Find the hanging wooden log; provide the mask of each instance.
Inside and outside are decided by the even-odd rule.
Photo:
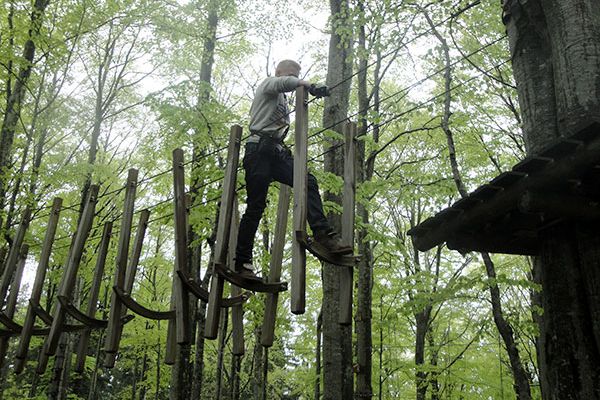
[[[232,339],[233,343],[232,348],[232,354],[242,356],[245,352],[244,332],[243,319],[243,304],[233,306],[231,311],[232,325]],[[230,270],[233,271],[235,263],[235,251],[237,244],[237,237],[239,226],[239,217],[237,196],[234,197],[232,221],[230,229],[228,252],[228,257],[227,262]],[[241,295],[242,289],[238,286],[232,285],[230,290],[232,298],[233,297]]]
[[[41,298],[46,272],[48,268],[50,255],[56,232],[62,203],[62,199],[57,197],[53,201],[40,256],[26,314],[21,333],[18,347],[16,352],[15,359],[14,371],[18,374],[22,372],[26,364],[28,350],[33,332],[36,316],[35,306],[39,306],[39,302]]]
[[[355,149],[356,123],[346,123],[345,130],[344,188],[343,193],[342,238],[342,244],[354,247],[355,202],[355,188],[356,154]],[[344,268],[340,274],[340,306],[339,323],[344,325],[351,324],[352,318],[353,290],[353,276],[354,272],[353,268]]]
[[[278,282],[281,278],[281,272],[287,227],[289,206],[291,191],[289,186],[281,184],[279,191],[279,199],[277,213],[277,220],[274,235],[273,245],[271,251],[271,255],[269,273],[269,282]],[[271,347],[273,344],[278,302],[278,293],[274,293],[266,295],[265,302],[265,309],[263,323],[261,331],[261,345],[265,347]]]
[[[166,349],[165,354],[164,363],[168,365],[174,365],[176,360],[177,347],[176,318],[169,319],[167,334],[166,345]],[[173,311],[176,305],[175,292],[175,284],[176,280],[174,275],[172,285],[171,295],[170,302],[171,308]]]
[[[107,256],[112,232],[113,223],[110,221],[104,224],[101,241],[98,249],[98,253],[88,300],[87,315],[90,318],[95,318],[99,294]],[[89,341],[92,329],[88,328],[83,331],[79,339],[77,350],[77,357],[75,371],[79,373],[83,372],[87,355]]]
[[[91,185],[80,220],[67,261],[65,271],[62,277],[58,292],[58,296],[70,298],[75,288],[76,277],[83,253],[85,243],[89,234],[93,220],[99,187],[96,185]],[[55,354],[63,328],[65,321],[66,313],[59,301],[56,305],[51,328],[44,344],[43,353],[50,356]]]
[[[31,210],[28,205],[23,212],[21,220],[17,229],[15,235],[12,245],[9,251],[7,259],[5,261],[2,274],[0,281],[0,308],[4,307],[5,303],[5,299],[16,268],[20,250],[23,243],[24,237],[29,225],[31,217]]]
[[[2,314],[11,320],[13,319],[15,314],[19,291],[29,248],[28,244],[22,244],[17,264],[10,290],[10,293],[6,303],[6,306]],[[9,343],[9,337],[0,337],[0,369],[4,366]]]
[[[242,127],[238,125],[234,125],[231,129],[230,134],[226,169],[224,178],[216,240],[214,260],[209,297],[208,308],[204,336],[209,339],[216,339],[218,331],[220,310],[224,284],[223,273],[227,272],[227,268],[217,267],[222,266],[226,263],[228,236],[231,223],[233,204],[239,159],[240,144],[242,132]]]
[[[191,333],[189,299],[189,293],[186,286],[182,283],[177,271],[188,272],[188,261],[186,211],[185,178],[183,149],[175,149],[173,152],[173,165],[174,209],[175,239],[175,261],[173,278],[174,282],[177,343],[182,344],[189,344]]]
[[[124,290],[126,268],[130,241],[135,199],[137,184],[138,170],[134,169],[130,169],[128,174],[124,204],[124,209],[122,217],[117,252],[114,276],[114,286]],[[105,361],[105,367],[112,368],[114,365],[114,356],[118,350],[120,335],[119,335],[123,310],[123,306],[116,294],[113,292],[111,296],[111,306],[109,314],[108,324],[104,348],[106,354]],[[108,355],[113,354],[113,356]]]
[[[292,244],[291,300],[291,312],[295,314],[303,314],[305,310],[306,268],[306,254],[305,247],[298,239],[306,235],[307,203],[307,196],[308,184],[307,180],[308,142],[308,116],[307,89],[301,85],[296,91],[294,164],[293,187],[294,204],[293,209],[293,220],[294,240]]]
[[[122,289],[124,293],[130,296],[132,292],[136,273],[140,258],[145,234],[150,214],[148,210],[142,210],[140,214],[134,244],[132,248],[127,267],[124,283]],[[105,360],[105,366],[110,368],[114,365],[123,329],[123,323],[120,323],[113,332],[113,338],[116,342],[117,346],[116,351],[106,355]],[[120,297],[115,292],[115,298],[117,298],[122,307],[120,320],[126,316],[127,308],[122,302]],[[115,285],[114,290],[121,290],[120,286]]]

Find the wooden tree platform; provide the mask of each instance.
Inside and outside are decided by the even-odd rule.
[[[471,251],[529,255],[538,254],[538,238],[541,231],[550,226],[563,221],[574,220],[590,221],[600,218],[600,122],[592,122],[568,138],[559,138],[540,153],[526,158],[514,166],[511,171],[505,172],[465,197],[409,231],[418,250],[425,251],[446,241],[448,248],[465,253]]]

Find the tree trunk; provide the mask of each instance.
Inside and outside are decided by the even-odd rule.
[[[21,111],[21,107],[30,75],[31,75],[36,47],[35,42],[39,34],[42,25],[42,21],[45,10],[49,3],[49,0],[35,0],[28,33],[28,39],[25,44],[22,56],[25,61],[17,74],[14,86],[9,92],[3,122],[0,131],[0,210],[3,210],[6,197],[6,184],[8,180],[10,166],[13,153],[12,149],[16,127],[20,117]]]
[[[600,3],[593,0],[532,0],[527,2],[507,1],[505,5],[505,18],[521,108],[523,113],[523,126],[528,154],[541,150],[556,136],[569,136],[581,124],[591,120],[600,121]],[[600,303],[597,298],[600,288],[600,237],[595,226],[583,222],[555,225],[540,234],[540,254],[534,261],[534,271],[542,285],[540,296],[544,311],[541,317],[539,345],[541,384],[544,395],[550,400],[600,399]],[[544,82],[543,90],[534,90],[539,82]]]
[[[315,379],[314,400],[319,400],[321,396],[321,354],[322,332],[322,312],[319,312],[318,318],[317,319],[316,340],[315,371]]]
[[[340,267],[323,262],[323,309],[323,347],[324,393],[324,400],[353,399],[352,326],[339,325],[339,293]],[[352,69],[352,38],[347,33],[346,28],[352,26],[352,19],[349,15],[350,8],[347,0],[330,0],[331,18],[331,27],[326,84],[333,89],[331,97],[324,98],[323,125],[342,134],[342,123],[347,118]],[[343,149],[339,141],[327,140],[328,151],[325,155],[325,171],[339,176],[343,175]],[[339,232],[341,228],[341,219],[339,215],[329,214],[330,225]],[[332,201],[341,205],[340,196],[327,192],[325,196],[325,201]]]
[[[530,400],[531,396],[529,380],[515,342],[512,328],[504,316],[500,298],[500,291],[496,281],[496,273],[494,264],[488,253],[481,253],[489,282],[490,295],[492,306],[492,312],[495,324],[503,340],[510,361],[514,382],[514,389],[519,400]],[[451,88],[452,72],[449,46],[443,36],[439,32],[427,12],[423,12],[434,34],[440,43],[444,57],[445,67],[444,79],[445,91],[444,112],[441,123],[442,128],[446,136],[453,179],[461,197],[465,198],[468,194],[461,175],[458,164],[453,134],[450,128],[451,104]]]

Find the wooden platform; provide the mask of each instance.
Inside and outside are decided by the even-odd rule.
[[[514,166],[511,171],[505,172],[465,197],[409,231],[418,250],[426,251],[446,241],[448,248],[462,252],[477,251],[512,254],[533,255],[538,254],[538,239],[540,231],[559,222],[574,220],[583,220],[587,221],[600,219],[600,123],[594,121],[568,138],[558,139],[538,154],[530,156]]]

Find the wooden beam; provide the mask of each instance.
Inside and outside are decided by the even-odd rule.
[[[91,185],[89,191],[72,246],[61,281],[57,295],[71,299],[72,294],[75,289],[76,278],[83,253],[84,247],[92,225],[99,188],[98,185]],[[53,317],[53,321],[48,335],[44,344],[43,354],[54,355],[56,351],[65,321],[66,312],[59,302],[57,303]]]
[[[526,191],[543,192],[556,185],[566,183],[570,180],[579,178],[587,171],[600,162],[600,125],[594,125],[590,127],[598,134],[585,145],[576,147],[572,153],[557,160],[553,160],[546,157],[529,157],[512,168],[514,172],[527,174],[527,175],[488,200],[467,208],[464,212],[453,218],[438,219],[434,217],[429,224],[414,232],[414,243],[418,250],[426,251],[439,244],[450,239],[463,230],[471,230],[478,226],[484,225],[486,221],[496,218],[518,207],[521,198]]]
[[[134,242],[126,269],[124,282],[122,288],[123,293],[130,295],[133,289],[134,282],[138,264],[142,249],[144,238],[148,223],[150,212],[146,209],[141,211]],[[122,300],[118,293],[112,293],[116,295],[117,300],[121,307],[121,313],[120,318],[121,322],[115,329],[112,334],[117,346],[116,351],[106,355],[105,360],[105,366],[113,366],[116,359],[116,355],[122,335],[124,325],[122,321],[126,315],[128,307]],[[121,287],[115,286],[112,291],[121,290]]]
[[[10,294],[6,303],[6,307],[3,313],[8,319],[13,320],[15,314],[19,291],[29,248],[28,244],[22,244],[16,268],[10,290]],[[0,368],[4,367],[8,348],[10,337],[0,337]]]
[[[21,220],[17,229],[15,235],[12,245],[9,251],[7,259],[5,260],[4,267],[0,281],[0,309],[4,307],[5,303],[5,299],[17,265],[17,262],[26,231],[28,229],[31,217],[31,209],[27,205],[22,215]]]
[[[114,274],[113,286],[124,289],[128,255],[129,255],[129,249],[137,185],[138,170],[134,169],[129,169],[127,178],[124,203],[117,248],[116,262]],[[123,305],[118,297],[114,292],[111,292],[111,306],[109,314],[108,323],[104,345],[105,357],[104,366],[108,368],[114,367],[115,357],[119,347],[119,341],[120,337],[119,333],[122,322],[121,319],[123,312]]]
[[[307,195],[308,185],[307,181],[308,137],[308,113],[307,90],[304,86],[296,88],[295,131],[294,162],[293,189],[294,204],[293,207],[293,223],[294,239],[292,243],[291,301],[291,312],[298,315],[304,314],[305,310],[306,270],[306,251],[304,247],[297,239],[298,235],[306,235],[307,203]]]
[[[232,339],[233,343],[232,348],[232,354],[237,355],[243,355],[245,352],[244,329],[243,322],[243,303],[235,306],[231,308],[232,330]],[[239,226],[239,217],[237,196],[234,196],[234,200],[232,214],[232,220],[229,237],[228,252],[228,260],[227,262],[230,270],[234,272],[235,253],[237,242],[237,237]],[[242,288],[232,284],[230,289],[232,298],[242,294]]]
[[[218,273],[217,265],[222,265],[226,263],[229,229],[232,217],[233,201],[236,185],[242,127],[237,124],[231,127],[228,150],[227,162],[223,184],[223,190],[222,194],[215,246],[215,252],[208,306],[204,336],[208,339],[216,339],[217,337],[220,319],[221,299],[223,294],[224,280],[222,276]]]
[[[283,258],[287,227],[291,188],[281,183],[279,191],[279,197],[277,213],[277,220],[274,235],[274,239],[271,251],[271,255],[269,273],[269,282],[279,282],[281,278],[281,273]],[[270,347],[273,345],[278,303],[278,293],[267,294],[265,301],[265,308],[262,328],[261,331],[261,345],[265,347]]]
[[[18,346],[15,357],[15,363],[14,370],[17,374],[21,373],[26,365],[28,350],[32,335],[36,317],[36,313],[33,304],[39,305],[42,293],[43,287],[52,247],[54,241],[61,208],[62,208],[62,199],[57,197],[53,201],[42,247],[30,298]]]
[[[95,268],[88,301],[87,316],[91,318],[95,318],[99,293],[101,285],[112,232],[113,223],[110,221],[104,224],[100,245],[99,245]],[[83,373],[87,355],[88,345],[92,329],[85,329],[80,336],[77,347],[77,357],[75,371],[79,373]]]
[[[189,293],[186,287],[182,284],[181,279],[177,273],[179,271],[188,272],[188,261],[186,211],[185,178],[183,149],[175,149],[173,152],[173,171],[174,205],[175,243],[175,272],[173,276],[175,284],[175,305],[177,324],[177,343],[182,344],[189,344],[191,332],[189,301]]]
[[[532,213],[543,213],[546,219],[551,218],[567,218],[587,221],[600,219],[600,208],[597,201],[589,198],[568,193],[559,193],[553,192],[550,187],[549,190],[541,191],[526,191],[522,196],[519,202],[519,210],[523,212]]]
[[[356,162],[355,139],[357,128],[355,123],[351,122],[345,125],[344,168],[343,208],[342,223],[342,244],[354,247],[355,201],[356,169]],[[354,268],[344,268],[340,273],[340,289],[339,296],[340,306],[339,323],[346,325],[351,324],[352,320],[353,290],[353,282]]]

